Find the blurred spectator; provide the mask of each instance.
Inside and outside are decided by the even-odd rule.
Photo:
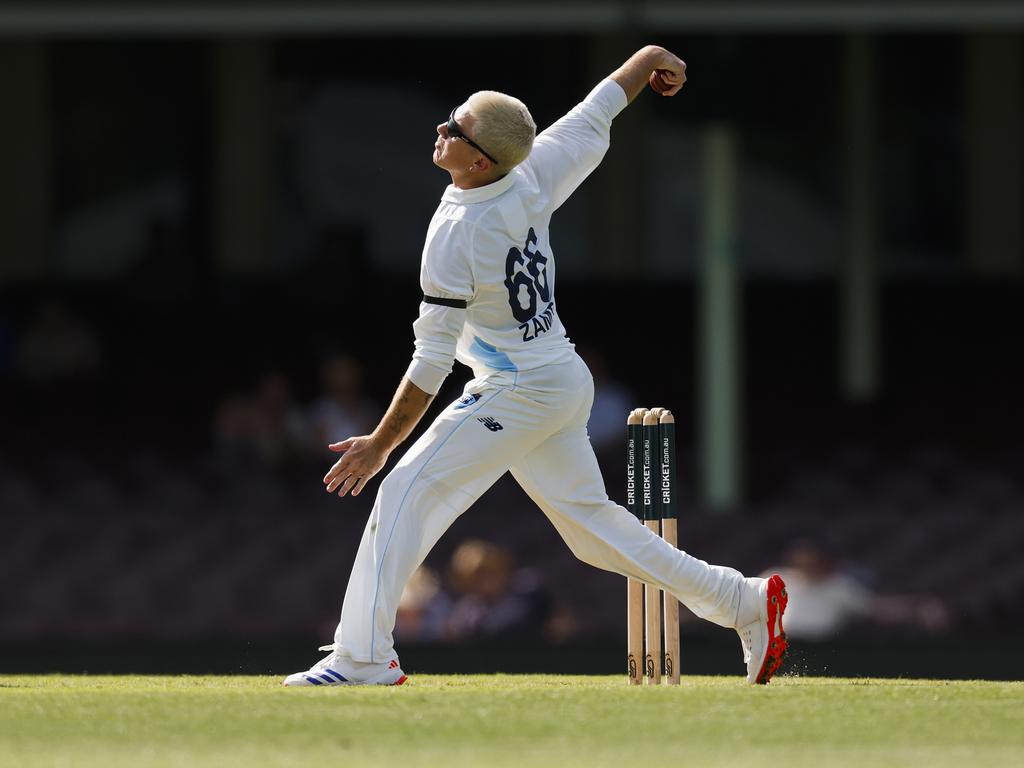
[[[463,640],[479,636],[528,632],[541,633],[551,613],[549,598],[541,587],[539,574],[527,569],[517,569],[510,553],[494,544],[479,539],[469,539],[459,545],[452,557],[450,571],[451,584],[457,595],[447,623],[447,638],[454,640]]]
[[[406,586],[400,599],[396,620],[395,635],[403,641],[435,641],[444,639],[446,623],[452,607],[451,597],[442,588],[440,579],[434,571],[422,564],[413,574]]]
[[[832,638],[857,621],[922,628],[931,631],[946,629],[948,622],[946,609],[937,598],[912,596],[882,596],[874,593],[851,575],[841,572],[822,547],[811,541],[800,541],[788,551],[785,565],[766,571],[766,575],[777,571],[786,582],[789,599],[785,620],[785,632],[793,639],[822,640]]]
[[[19,374],[31,383],[44,384],[91,375],[98,372],[101,358],[100,347],[95,335],[84,323],[65,306],[58,301],[50,300],[41,304],[31,319],[18,345],[16,365]]]
[[[237,395],[229,395],[218,406],[213,425],[215,449],[221,459],[231,464],[255,460],[268,465],[277,465],[302,458],[308,453],[310,445],[310,428],[300,408],[292,401],[288,378],[280,372],[270,372],[261,377],[252,396],[247,398]]]
[[[378,404],[363,394],[363,368],[359,362],[349,356],[337,355],[325,360],[321,370],[323,393],[314,403],[311,410],[311,417],[315,448],[321,451],[326,444],[365,434],[372,430],[381,414]]]
[[[258,457],[267,464],[279,464],[302,457],[309,444],[309,426],[301,410],[292,400],[290,383],[287,377],[279,372],[271,372],[264,375],[258,383],[252,403],[252,441]]]
[[[249,446],[248,439],[251,429],[250,410],[244,397],[231,393],[220,402],[214,415],[213,430],[214,451],[220,460],[231,466],[249,461]]]
[[[623,450],[626,419],[629,413],[636,405],[633,393],[622,383],[610,376],[605,356],[593,348],[579,348],[578,352],[587,364],[593,376],[595,385],[595,394],[588,427],[591,442],[597,453]]]

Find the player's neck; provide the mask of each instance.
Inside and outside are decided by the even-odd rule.
[[[450,171],[453,186],[459,189],[467,190],[482,187],[493,183],[503,178],[505,174],[497,176],[484,175],[478,173]]]

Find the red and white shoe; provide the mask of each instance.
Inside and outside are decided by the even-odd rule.
[[[285,686],[393,685],[401,685],[408,679],[400,667],[397,660],[381,663],[366,663],[356,662],[349,658],[340,656],[336,653],[334,644],[318,648],[322,651],[331,651],[331,653],[308,670],[290,675],[281,684]]]
[[[747,681],[751,684],[767,684],[782,664],[788,645],[782,623],[782,618],[788,602],[788,597],[785,584],[779,574],[773,574],[770,578],[762,580],[758,587],[760,618],[738,629],[743,649],[744,658],[747,668]]]

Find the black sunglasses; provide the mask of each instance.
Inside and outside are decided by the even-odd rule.
[[[454,117],[454,109],[453,109],[448,120],[446,130],[449,138],[461,139],[479,151],[494,164],[498,166],[498,161],[494,158],[484,149],[466,135],[459,126]]]

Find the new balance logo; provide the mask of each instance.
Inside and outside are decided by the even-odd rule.
[[[491,417],[481,417],[476,419],[485,426],[489,431],[496,432],[502,430],[503,426]]]
[[[478,393],[470,393],[462,396],[458,401],[457,405],[455,405],[455,409],[463,409],[472,405],[481,399],[482,395]]]

